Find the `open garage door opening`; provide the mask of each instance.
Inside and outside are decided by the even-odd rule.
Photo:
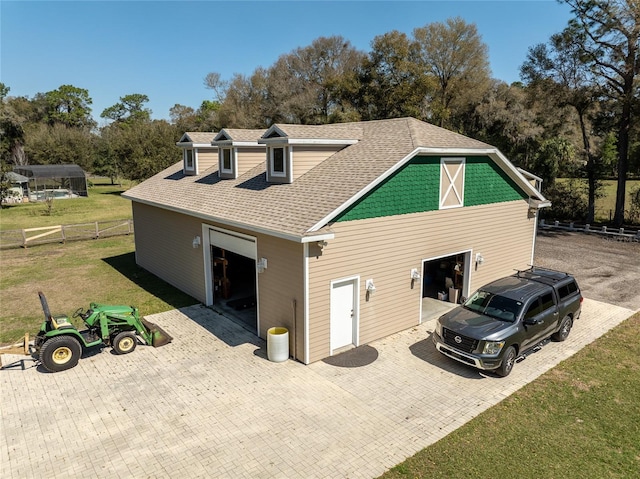
[[[425,260],[423,264],[422,279],[422,305],[421,320],[426,321],[440,315],[459,303],[463,295],[467,291],[470,258],[471,252],[463,252],[447,256]]]
[[[211,261],[213,288],[213,305],[224,315],[239,322],[253,332],[257,332],[256,260],[211,244]]]

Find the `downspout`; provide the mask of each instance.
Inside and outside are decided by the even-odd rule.
[[[534,266],[535,251],[536,247],[537,239],[538,226],[539,220],[540,208],[537,208],[534,220],[533,242],[531,255],[530,266]],[[537,188],[540,193],[542,192],[542,181],[541,179],[536,184]]]
[[[293,352],[293,359],[297,360],[297,336],[296,332],[297,318],[297,303],[296,299],[292,299],[292,307],[293,311],[292,315],[293,319],[293,332],[292,330],[294,343]]]

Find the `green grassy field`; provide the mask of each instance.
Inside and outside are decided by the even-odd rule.
[[[76,224],[100,221],[127,219],[132,217],[131,202],[119,196],[130,187],[128,182],[121,185],[110,185],[109,181],[104,179],[94,180],[94,186],[89,188],[88,198],[60,199],[54,200],[51,215],[47,216],[45,204],[41,202],[27,203],[15,205],[9,205],[0,209],[0,230],[8,230],[40,227],[64,224]]]
[[[596,198],[596,220],[602,222],[610,221],[615,211],[617,185],[617,181],[613,180],[604,180],[600,198]],[[626,196],[625,209],[628,210],[631,204],[631,191],[640,186],[640,180],[628,180],[626,183]],[[582,182],[586,188],[586,180],[582,180]],[[565,178],[558,181],[568,181]]]
[[[640,476],[640,375],[640,312],[547,373],[441,440],[383,474],[382,479],[431,478],[463,479],[493,477],[529,479],[550,478],[636,478]]]
[[[56,243],[23,249],[0,250],[0,263],[2,267],[0,278],[0,344],[14,343],[28,331],[31,335],[37,332],[43,319],[43,315],[37,293],[41,290],[46,295],[52,314],[66,314],[70,316],[79,307],[87,308],[90,302],[132,305],[139,307],[142,316],[198,303],[193,298],[177,290],[135,264],[133,236],[121,236],[111,238],[69,243],[65,245]]]

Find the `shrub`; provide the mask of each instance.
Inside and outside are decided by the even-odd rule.
[[[545,196],[551,201],[552,205],[550,208],[543,209],[541,215],[544,219],[563,221],[584,221],[587,215],[588,203],[588,194],[586,186],[577,181],[572,179],[567,182],[557,182],[549,186],[545,191]]]
[[[51,216],[53,212],[54,204],[54,197],[49,195],[45,195],[43,215],[47,216]]]
[[[631,190],[630,195],[630,202],[628,214],[628,219],[630,223],[640,223],[640,185]]]

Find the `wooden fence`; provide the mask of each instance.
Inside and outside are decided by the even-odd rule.
[[[630,230],[623,228],[612,228],[605,226],[597,227],[595,228],[588,224],[582,225],[578,225],[572,222],[566,223],[562,223],[558,221],[547,222],[543,218],[539,223],[540,229],[554,229],[575,232],[587,233],[600,235],[606,239],[609,239],[621,241],[627,241],[640,242],[640,230]]]
[[[93,239],[122,235],[128,235],[133,233],[133,220],[130,219],[67,225],[61,225],[13,230],[0,231],[0,249],[21,247],[26,248],[31,245],[35,245],[49,243],[63,243],[70,241]]]

